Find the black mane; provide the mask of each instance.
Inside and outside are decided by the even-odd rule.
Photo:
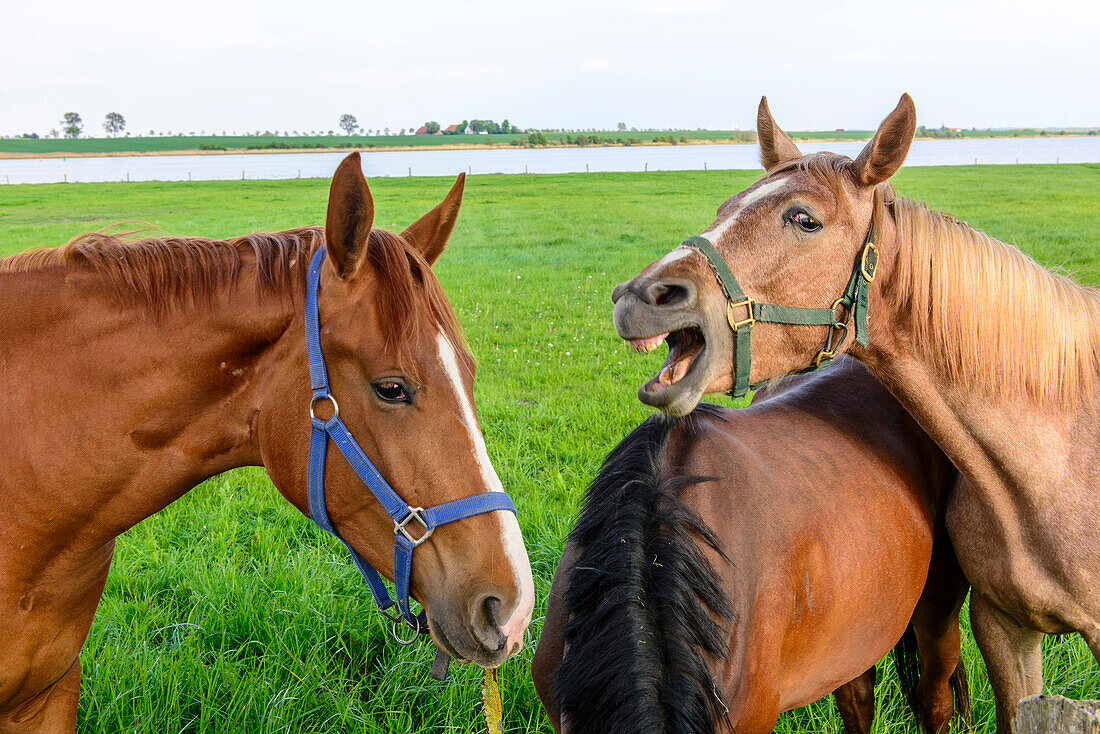
[[[569,540],[581,549],[565,597],[567,621],[562,632],[566,652],[554,675],[554,693],[571,732],[710,734],[727,712],[716,694],[710,664],[727,656],[725,633],[716,618],[725,624],[734,616],[729,597],[716,580],[716,571],[700,549],[697,538],[725,557],[713,532],[679,497],[682,488],[714,478],[684,475],[660,482],[660,458],[673,428],[703,415],[718,416],[717,407],[704,405],[680,421],[656,414],[639,426],[610,453],[589,491],[585,506]]]

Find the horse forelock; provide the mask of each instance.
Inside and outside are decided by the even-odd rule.
[[[438,333],[449,340],[459,359],[469,366],[473,360],[464,335],[453,309],[431,267],[416,248],[399,235],[380,229],[372,229],[369,235],[365,258],[374,271],[374,301],[382,326],[385,348],[397,357],[403,368],[415,374],[418,361],[415,350],[425,346],[434,350]]]

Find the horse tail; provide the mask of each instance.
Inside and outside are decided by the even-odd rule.
[[[896,671],[902,692],[910,709],[918,721],[923,721],[923,710],[918,690],[921,675],[917,643],[914,630],[911,623],[893,650]],[[973,717],[967,673],[964,659],[960,656],[955,668],[948,681],[953,693],[955,715],[970,728],[973,722]]]
[[[964,660],[961,655],[950,678],[950,684],[954,695],[955,707],[955,715],[961,719],[968,729],[973,727],[973,716],[967,672]]]
[[[910,709],[917,721],[922,721],[922,708],[918,690],[920,679],[920,667],[916,637],[913,625],[909,624],[893,650],[895,669],[902,693]]]
[[[618,734],[664,733],[669,734],[711,734],[726,709],[716,695],[710,664],[726,656],[725,638],[720,625],[733,617],[731,604],[700,544],[704,543],[724,558],[716,535],[678,496],[682,488],[711,478],[683,476],[661,482],[660,459],[672,431],[681,421],[657,415],[640,425],[609,454],[593,484],[570,540],[580,550],[565,596],[565,623],[562,632],[565,653],[554,674],[554,694],[570,732],[581,734],[612,731]]]

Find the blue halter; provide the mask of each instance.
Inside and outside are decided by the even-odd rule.
[[[325,247],[320,247],[312,258],[308,274],[305,309],[305,333],[312,394],[309,406],[311,430],[307,472],[307,494],[310,516],[318,526],[339,538],[348,549],[380,609],[393,622],[392,631],[394,638],[401,644],[410,644],[429,630],[425,611],[415,614],[410,610],[409,585],[413,550],[428,539],[438,526],[483,513],[501,510],[517,513],[514,505],[507,493],[491,491],[466,497],[429,508],[412,507],[402,500],[381,475],[356,442],[340,418],[337,401],[331,393],[319,336],[318,297],[320,270],[325,258]],[[326,507],[324,483],[325,461],[329,438],[394,521],[394,576],[396,599],[391,597],[380,575],[336,530],[329,519]],[[438,650],[433,675],[444,678],[448,656]],[[315,415],[315,406],[325,400],[331,404],[333,416],[324,420]],[[412,637],[404,639],[397,633],[402,621],[412,630]],[[413,523],[422,527],[418,537],[410,530]],[[396,605],[397,613],[387,611]]]

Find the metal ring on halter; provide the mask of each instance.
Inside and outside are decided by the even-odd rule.
[[[314,407],[317,402],[323,400],[327,400],[331,403],[333,410],[333,414],[330,418],[324,420],[332,420],[339,417],[339,409],[338,404],[334,397],[330,392],[325,394],[316,396],[312,398],[309,404],[309,413],[311,419],[316,420],[316,417]]]
[[[841,325],[847,326],[851,321],[853,315],[853,311],[850,303],[845,303],[845,296],[842,296],[834,301],[831,307],[834,313],[834,323],[833,328],[837,328]],[[837,308],[843,306],[847,312],[847,318],[842,321],[836,318]]]
[[[419,639],[420,631],[419,626],[415,627],[403,617],[400,617],[392,622],[391,633],[396,642],[402,645],[407,646],[415,642]],[[406,640],[399,635],[398,630],[402,624],[406,625],[411,631],[412,637]]]

